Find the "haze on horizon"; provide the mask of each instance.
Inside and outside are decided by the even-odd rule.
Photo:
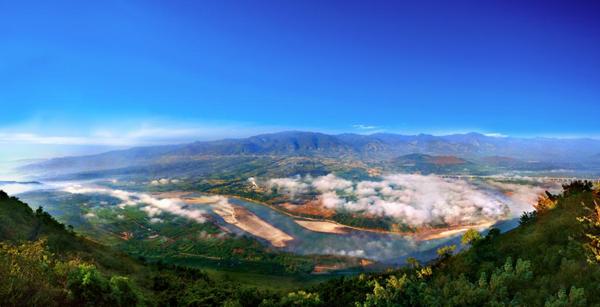
[[[595,2],[541,2],[515,3],[463,1],[419,4],[391,2],[292,3],[275,1],[231,2],[213,1],[191,2],[138,2],[104,1],[100,3],[11,1],[0,3],[0,27],[4,38],[0,54],[0,129],[0,162],[92,153],[140,145],[167,144],[245,136],[287,130],[317,131],[327,133],[357,133],[444,134],[474,132],[503,136],[600,137],[600,129],[596,120],[600,114],[600,17]]]

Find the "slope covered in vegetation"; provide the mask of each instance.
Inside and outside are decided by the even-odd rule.
[[[559,306],[584,306],[600,304],[600,273],[598,239],[600,232],[600,196],[589,183],[575,182],[566,186],[560,195],[548,194],[540,199],[535,211],[523,214],[520,227],[503,234],[494,228],[484,235],[471,231],[462,238],[463,250],[456,253],[456,246],[448,246],[438,250],[438,258],[430,263],[420,264],[413,259],[406,268],[380,273],[338,278],[305,289],[287,293],[262,290],[242,285],[234,281],[215,280],[199,270],[142,263],[77,235],[40,210],[34,211],[16,199],[0,193],[0,235],[3,241],[0,247],[0,278],[4,281],[0,287],[0,300],[7,305],[92,305],[271,306]]]
[[[197,269],[146,263],[115,251],[88,238],[78,235],[68,227],[58,222],[41,208],[34,211],[25,203],[0,191],[0,281],[0,305],[5,306],[202,306],[218,306],[229,301],[235,302],[242,301],[246,304],[256,306],[265,298],[278,297],[279,293],[245,286],[234,280],[216,279]]]
[[[453,256],[456,245],[438,249],[439,258],[426,266],[413,261],[411,267],[384,274],[347,278],[328,282],[313,289],[325,306],[346,306],[356,303],[363,306],[582,306],[600,304],[600,266],[597,261],[596,236],[600,230],[598,216],[598,191],[593,191],[590,183],[576,182],[564,186],[563,194],[541,197],[535,211],[524,214],[521,219],[521,225],[513,230],[503,234],[492,228],[485,237],[473,232],[466,233],[462,243],[471,247]]]

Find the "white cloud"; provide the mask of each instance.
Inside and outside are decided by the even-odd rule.
[[[98,139],[91,139],[86,137],[68,136],[42,135],[34,133],[22,133],[24,132],[14,133],[0,132],[0,142],[5,143],[25,143],[42,144],[49,145],[47,144],[68,145],[106,145],[107,141]]]
[[[42,133],[20,132],[0,132],[0,143],[40,144],[41,145],[60,145],[109,146],[129,146],[140,145],[163,144],[168,144],[185,141],[190,141],[199,139],[206,137],[206,133],[199,129],[165,129],[161,128],[147,129],[140,129],[122,133],[104,131],[100,133],[92,133],[88,135],[55,135]]]
[[[332,209],[359,212],[370,215],[391,217],[403,223],[414,226],[431,225],[449,225],[472,224],[499,220],[511,214],[517,215],[525,210],[529,210],[543,189],[537,186],[499,183],[491,181],[477,185],[458,179],[448,179],[433,175],[428,176],[413,174],[394,174],[385,176],[379,181],[367,181],[353,182],[330,175],[314,178],[309,177],[279,178],[270,180],[268,184],[293,197],[301,193],[308,193],[311,189],[319,193],[318,198],[323,206]]]
[[[361,249],[351,250],[338,249],[332,248],[326,248],[324,254],[330,254],[343,256],[356,257],[364,257],[365,255],[365,250]]]
[[[162,223],[163,221],[162,219],[158,218],[151,218],[150,221],[150,223],[154,224],[158,223]]]
[[[0,184],[0,190],[2,190],[8,194],[10,195],[14,195],[42,188],[42,185],[30,184],[13,183],[9,183],[7,184]]]
[[[267,183],[268,189],[276,188],[278,192],[288,194],[293,198],[295,195],[304,193],[308,192],[309,185],[301,181],[299,176],[295,178],[282,178],[270,179]]]
[[[236,137],[246,137],[262,133],[284,130],[289,130],[289,127],[261,126],[249,123],[199,123],[191,122],[185,123],[161,120],[140,120],[133,123],[125,121],[120,122],[104,123],[99,126],[87,125],[76,127],[64,127],[60,124],[49,120],[39,120],[25,123],[11,127],[0,127],[0,143],[21,144],[55,145],[104,146],[127,147],[143,145],[153,145],[183,143],[194,141],[212,140]]]
[[[484,133],[484,135],[490,137],[494,137],[503,138],[508,137],[507,135],[500,133]]]
[[[257,188],[259,187],[255,178],[253,177],[249,177],[247,180],[247,181],[252,187],[253,188]]]
[[[45,159],[62,156],[82,155],[95,154],[111,150],[142,146],[177,144],[198,141],[207,141],[228,138],[238,138],[276,131],[289,130],[291,127],[262,126],[250,123],[205,123],[191,122],[183,123],[179,121],[146,119],[142,120],[130,119],[119,121],[114,120],[104,121],[100,123],[81,123],[81,120],[54,120],[46,118],[40,118],[9,126],[0,126],[0,146],[4,147],[0,154],[0,162],[25,159]],[[11,170],[13,165],[0,165],[0,171],[5,172]],[[70,121],[77,124],[69,125]]]
[[[161,179],[157,179],[150,181],[151,186],[152,185],[166,185],[171,183],[172,184],[176,184],[180,182],[180,180],[178,179],[173,179],[163,178],[159,178]]]
[[[560,190],[560,185],[557,183],[553,183],[544,187],[533,185],[528,185],[495,181],[493,180],[488,180],[487,182],[490,186],[495,187],[503,191],[507,197],[511,200],[512,205],[511,208],[511,212],[513,216],[519,216],[523,212],[532,210],[532,206],[537,202],[539,196],[544,193],[545,190],[549,190],[553,192]]]
[[[156,217],[164,212],[193,220],[199,223],[204,223],[206,219],[204,210],[195,209],[191,208],[180,200],[173,198],[158,199],[146,193],[132,192],[121,190],[114,190],[106,188],[96,187],[84,187],[80,185],[72,185],[63,189],[64,191],[75,194],[105,194],[119,199],[123,202],[119,206],[122,208],[129,206],[140,205],[142,211],[146,212],[147,215],[152,218]]]
[[[378,126],[370,125],[358,124],[356,124],[352,126],[353,128],[361,130],[372,130],[380,128]]]
[[[339,178],[332,174],[330,174],[325,176],[319,177],[312,181],[312,186],[314,187],[320,192],[334,191],[341,190],[346,190],[352,187],[352,182],[344,179]]]

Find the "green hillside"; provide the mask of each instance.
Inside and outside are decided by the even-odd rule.
[[[245,305],[256,306],[265,298],[278,297],[279,293],[298,286],[298,281],[288,276],[275,276],[229,271],[207,272],[192,268],[169,265],[145,263],[73,232],[69,227],[58,222],[41,208],[34,211],[25,203],[0,191],[0,281],[0,306],[208,306],[218,306],[227,301],[244,301]],[[276,287],[284,290],[269,290]],[[305,281],[311,283],[319,279]],[[259,288],[250,285],[260,284]]]
[[[590,247],[599,247],[597,236],[600,232],[599,207],[594,203],[600,203],[598,192],[593,191],[590,183],[575,182],[564,187],[564,192],[541,200],[535,211],[523,215],[520,227],[503,234],[494,229],[484,236],[471,231],[462,240],[468,249],[451,256],[456,246],[451,246],[438,250],[438,259],[424,266],[413,260],[409,268],[383,274],[355,277],[327,282],[311,290],[320,296],[323,304],[329,306],[346,306],[356,303],[364,306],[600,306],[600,266],[597,261],[599,253]]]
[[[412,259],[407,267],[382,273],[336,278],[312,286],[307,284],[303,290],[271,290],[247,286],[248,279],[215,278],[205,272],[194,269],[143,263],[109,249],[74,233],[41,210],[33,211],[23,203],[0,192],[0,235],[3,241],[0,247],[0,299],[7,306],[36,305],[74,305],[227,306],[595,306],[600,305],[600,266],[598,262],[600,242],[600,196],[590,183],[576,182],[565,186],[561,195],[549,195],[540,199],[535,211],[523,214],[520,227],[503,234],[494,228],[484,235],[471,230],[463,238],[461,246],[448,246],[438,250],[438,258],[423,265]]]
[[[78,235],[67,226],[58,222],[40,207],[35,211],[15,197],[10,197],[0,190],[0,241],[5,244],[16,244],[26,241],[34,242],[42,239],[50,252],[70,258],[77,258],[97,265],[108,271],[129,273],[141,269],[141,265],[124,254],[117,253],[103,245]]]

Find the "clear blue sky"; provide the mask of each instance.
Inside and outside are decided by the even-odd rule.
[[[598,1],[278,1],[31,1],[0,1],[0,139],[24,142],[80,144],[86,137],[106,139],[97,143],[110,146],[115,135],[126,132],[128,139],[156,134],[168,139],[173,135],[163,131],[178,131],[173,139],[195,137],[194,131],[204,131],[197,138],[293,128],[340,132],[390,131],[399,133],[474,131],[512,135],[600,135],[600,6]]]

